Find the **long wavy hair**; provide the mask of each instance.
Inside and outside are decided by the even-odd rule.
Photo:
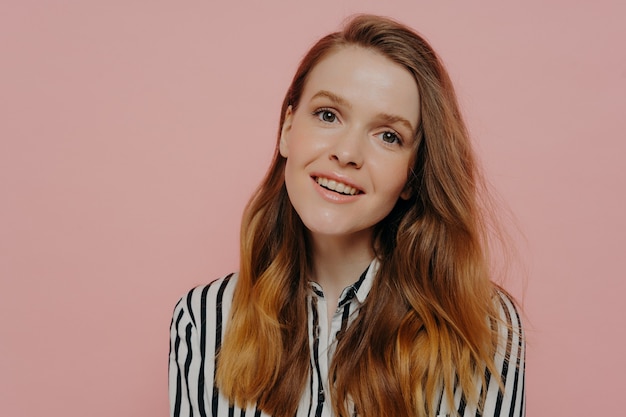
[[[381,264],[368,297],[354,321],[340,337],[331,365],[333,409],[337,415],[348,416],[350,403],[362,416],[421,416],[431,414],[441,388],[452,403],[455,385],[461,388],[467,402],[480,405],[476,382],[485,379],[485,367],[497,376],[493,360],[497,342],[496,330],[490,323],[498,319],[493,297],[496,288],[489,276],[484,209],[479,199],[482,182],[450,78],[436,53],[425,40],[409,28],[390,19],[361,14],[351,19],[342,31],[326,35],[312,47],[301,62],[282,104],[279,135],[289,106],[297,108],[310,71],[331,52],[351,45],[374,51],[401,65],[414,76],[420,95],[420,124],[416,133],[418,143],[407,185],[412,191],[410,200],[399,200],[389,215],[375,227],[372,245]],[[309,362],[306,298],[309,266],[305,227],[289,201],[284,181],[285,159],[278,153],[278,144],[269,171],[246,208],[242,223],[239,279],[234,296],[232,311],[218,360],[216,382],[223,394],[239,405],[255,403],[262,410],[277,417],[290,417],[294,415],[307,381]]]

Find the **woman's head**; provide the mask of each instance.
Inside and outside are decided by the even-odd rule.
[[[281,111],[279,138],[283,130],[287,115],[297,110],[311,73],[318,64],[337,51],[351,47],[362,48],[373,52],[404,68],[413,78],[417,86],[419,102],[418,122],[414,132],[413,158],[407,170],[406,187],[408,199],[400,199],[389,217],[381,223],[377,235],[377,250],[384,252],[393,249],[394,236],[400,221],[410,211],[414,212],[412,218],[422,215],[424,211],[434,211],[439,220],[454,223],[467,221],[474,213],[468,213],[463,201],[474,193],[474,164],[465,127],[459,113],[457,102],[451,82],[438,56],[425,40],[409,28],[389,19],[371,15],[359,15],[348,21],[344,29],[323,37],[310,49],[301,62],[284,99]],[[284,176],[285,158],[277,151],[267,179],[274,179],[273,191],[280,192]],[[284,190],[280,193],[280,198],[287,198]]]

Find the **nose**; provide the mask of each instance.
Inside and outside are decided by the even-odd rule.
[[[363,164],[363,143],[359,132],[350,131],[346,131],[336,137],[332,147],[330,148],[329,157],[330,159],[335,161],[342,166],[351,166],[359,169]]]

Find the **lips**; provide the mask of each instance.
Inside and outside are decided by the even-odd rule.
[[[356,195],[362,193],[362,191],[356,188],[349,185],[336,180],[330,179],[323,177],[314,177],[314,180],[322,187],[329,190],[345,195]]]

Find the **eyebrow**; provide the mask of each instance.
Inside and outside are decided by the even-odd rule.
[[[339,105],[344,106],[350,108],[352,108],[352,106],[348,101],[341,97],[333,93],[326,90],[321,90],[315,94],[311,99],[312,100],[316,99],[317,98],[325,98],[329,99],[335,103]]]
[[[383,113],[378,116],[384,121],[389,124],[399,123],[403,125],[412,132],[415,132],[416,129],[412,126],[410,122],[404,118],[399,116]]]
[[[325,90],[321,90],[312,96],[311,100],[319,98],[326,98],[338,105],[346,107],[351,109],[352,105],[348,101],[341,97],[329,91]],[[380,113],[378,116],[381,120],[388,124],[401,123],[408,129],[412,132],[415,132],[415,129],[408,120],[404,118],[399,116],[386,113]]]

